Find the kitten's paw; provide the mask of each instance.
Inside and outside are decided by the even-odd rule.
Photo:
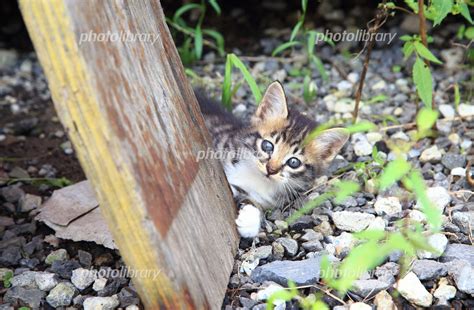
[[[260,210],[252,205],[248,204],[240,208],[239,214],[236,220],[237,228],[240,235],[245,238],[254,238],[258,235],[261,225],[261,215]]]

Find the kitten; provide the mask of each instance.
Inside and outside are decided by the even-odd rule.
[[[261,102],[258,107],[248,126],[223,109],[221,105],[206,98],[198,92],[196,94],[207,126],[213,137],[214,150],[219,152],[226,176],[238,203],[250,201],[241,207],[236,223],[241,237],[252,238],[258,234],[261,223],[261,209],[280,207],[303,196],[305,192],[311,189],[315,178],[321,174],[348,140],[349,134],[345,129],[339,128],[330,129],[323,131],[316,137],[309,141],[305,140],[309,133],[318,126],[315,122],[296,111],[288,109],[286,98],[282,85],[278,82],[273,82],[266,91]]]

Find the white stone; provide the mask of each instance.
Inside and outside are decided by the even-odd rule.
[[[465,117],[474,116],[474,105],[462,104],[460,104],[458,108],[458,113],[459,111],[460,116]]]
[[[390,216],[392,216],[398,214],[402,211],[402,207],[398,198],[396,197],[378,197],[377,201],[376,201],[374,206],[375,210],[378,215],[382,215],[386,214]]]
[[[428,197],[428,198],[432,203],[435,206],[442,212],[444,212],[445,207],[451,202],[451,197],[448,191],[443,187],[438,186],[436,187],[432,187],[427,189],[426,193]],[[422,206],[419,200],[415,206],[416,209],[422,209]]]
[[[357,83],[359,79],[359,74],[355,72],[352,72],[348,74],[347,79],[349,81],[353,83]]]
[[[453,123],[452,121],[447,121],[440,119],[439,118],[436,122],[436,129],[442,133],[446,134],[447,135],[451,132]]]
[[[472,146],[473,142],[467,139],[466,139],[462,141],[460,146],[461,146],[462,149],[467,150]]]
[[[452,144],[456,145],[460,144],[461,141],[459,135],[457,133],[453,133],[449,135],[448,138]]]
[[[408,213],[408,218],[409,218],[415,221],[423,223],[424,222],[426,222],[426,217],[423,212],[422,212],[418,210],[410,210],[409,215]]]
[[[358,239],[354,238],[352,234],[346,232],[342,232],[339,236],[335,237],[333,236],[329,236],[327,237],[330,243],[325,245],[325,248],[332,251],[331,254],[338,254],[341,252],[345,252],[350,250],[357,244],[358,240]]]
[[[429,307],[432,303],[433,297],[425,288],[417,277],[413,272],[409,272],[404,278],[400,279],[396,285],[396,288],[401,295],[410,302],[418,306]]]
[[[271,295],[284,289],[283,287],[275,283],[272,283],[267,287],[262,290],[258,291],[257,296],[257,300],[262,301],[267,300]],[[276,299],[273,303],[276,306],[283,304],[285,304],[285,301]]]
[[[337,85],[338,90],[342,92],[346,92],[351,90],[354,84],[346,80],[341,80]]]
[[[366,134],[366,135],[368,142],[372,144],[373,145],[378,142],[382,140],[383,139],[383,135],[378,132],[370,132]]]
[[[104,278],[100,277],[95,280],[92,287],[94,291],[101,291],[106,286],[107,280],[108,279]]]
[[[434,253],[427,251],[422,250],[417,252],[417,256],[421,259],[435,259],[440,257],[444,252],[448,243],[448,239],[447,238],[444,234],[439,233],[431,235],[427,238],[428,244],[436,250],[436,252]]]
[[[111,310],[116,308],[119,306],[120,302],[117,296],[118,295],[114,295],[110,297],[90,297],[85,299],[83,304],[84,310]]]
[[[451,299],[455,297],[457,291],[455,287],[451,285],[449,285],[449,283],[446,278],[441,278],[439,282],[438,287],[433,294],[434,296],[435,297],[441,300],[445,300],[446,301]]]
[[[352,113],[354,109],[355,105],[355,101],[348,98],[344,98],[335,102],[334,107],[334,112],[341,113]]]
[[[385,230],[386,224],[385,225],[385,220],[381,217],[376,217],[369,225],[367,228],[367,230]]]
[[[239,116],[243,115],[243,114],[247,109],[247,107],[243,104],[238,104],[233,110],[233,114],[237,116]]]
[[[97,277],[97,273],[93,270],[86,269],[82,268],[78,268],[78,269],[73,270],[72,274],[71,281],[74,285],[76,287],[81,290],[85,289],[86,288],[94,282]]]
[[[354,151],[357,156],[366,156],[372,154],[372,151],[373,147],[366,138],[362,139],[361,139],[355,142],[353,146],[354,147]]]
[[[398,131],[398,132],[392,135],[391,138],[391,139],[395,140],[410,141],[410,138],[402,131]]]
[[[435,163],[440,161],[442,157],[442,153],[441,152],[436,145],[433,145],[433,146],[423,151],[420,156],[420,161],[424,163],[428,162]]]
[[[351,304],[349,310],[372,310],[372,307],[362,302],[358,302]]]
[[[54,273],[42,272],[38,272],[35,276],[35,280],[36,284],[40,290],[45,291],[49,291],[55,287],[58,283],[57,277]]]
[[[374,304],[377,308],[377,310],[395,310],[397,309],[390,294],[387,291],[383,290],[385,291],[381,291],[375,296],[374,303]]]
[[[381,80],[372,86],[372,90],[384,90],[387,86],[386,82],[383,80]]]
[[[466,175],[466,169],[462,167],[455,167],[457,168],[453,168],[450,173],[453,176],[461,176],[461,177]]]
[[[346,231],[355,232],[359,232],[367,228],[371,222],[375,219],[375,215],[364,213],[358,212],[344,211],[341,211],[332,213],[332,218],[336,227],[342,230]]]
[[[438,108],[441,113],[444,117],[445,118],[453,118],[455,115],[455,110],[452,105],[442,104],[438,106]]]
[[[403,114],[404,113],[404,109],[400,107],[398,107],[394,109],[393,113],[395,116],[399,116]]]

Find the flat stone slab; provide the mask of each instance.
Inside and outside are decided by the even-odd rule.
[[[258,267],[252,272],[251,277],[254,282],[272,281],[284,286],[288,286],[288,280],[292,280],[297,286],[307,285],[316,283],[320,277],[320,270],[321,256],[316,257],[300,261],[275,261]]]
[[[448,244],[447,248],[443,254],[440,258],[442,262],[450,262],[457,259],[464,260],[468,261],[471,265],[473,268],[474,266],[474,246],[472,245],[460,244]]]

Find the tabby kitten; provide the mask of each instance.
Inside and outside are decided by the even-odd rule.
[[[221,105],[211,101],[197,93],[197,97],[207,126],[213,137],[214,150],[223,155],[219,158],[222,162],[226,176],[238,203],[242,204],[236,223],[241,237],[252,238],[258,234],[261,223],[261,209],[276,207],[280,207],[300,197],[312,187],[314,181],[330,163],[348,139],[349,135],[345,129],[340,128],[328,129],[309,141],[305,140],[308,135],[317,125],[314,121],[294,110],[288,110],[287,102],[282,85],[278,82],[273,82],[266,91],[249,126],[245,125],[231,114],[223,109]]]

